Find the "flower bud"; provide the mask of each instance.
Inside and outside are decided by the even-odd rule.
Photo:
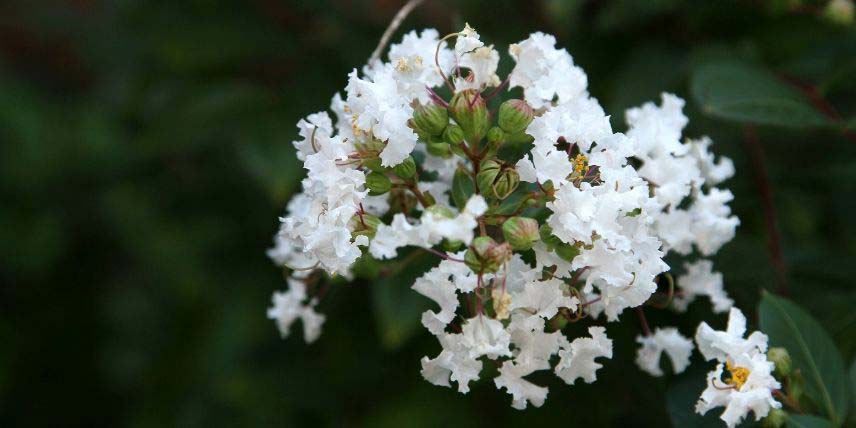
[[[499,108],[498,119],[499,127],[506,132],[513,134],[523,132],[528,126],[534,118],[534,112],[531,106],[523,100],[517,99],[511,99],[502,103]]]
[[[481,163],[476,179],[477,185],[480,193],[486,196],[493,196],[492,191],[493,185],[495,181],[502,169],[500,164],[493,160],[486,160]]]
[[[463,144],[465,137],[463,130],[459,126],[455,125],[449,125],[445,130],[443,134],[443,140],[449,144],[455,146]]]
[[[364,235],[372,239],[374,238],[377,228],[382,222],[380,218],[370,214],[364,213],[361,215],[357,214],[353,216],[349,222],[349,226],[352,231],[352,236],[356,237],[357,236]]]
[[[382,165],[378,154],[386,147],[383,142],[374,139],[366,142],[354,144],[356,151],[361,161],[362,165],[374,171],[382,172],[388,169]]]
[[[477,273],[488,273],[497,271],[499,267],[509,260],[512,255],[512,251],[511,246],[507,243],[497,244],[492,238],[485,236],[474,238],[470,247],[465,254],[464,261],[470,269]]]
[[[480,193],[485,196],[500,199],[504,199],[510,195],[518,186],[520,181],[518,172],[513,168],[504,167],[497,162],[492,160],[486,160],[481,164],[479,173],[476,178]]]
[[[504,238],[511,246],[515,250],[527,250],[531,248],[533,243],[540,238],[538,222],[535,219],[524,217],[515,216],[505,221],[502,225],[502,230]]]
[[[761,424],[763,428],[779,428],[784,427],[786,423],[788,418],[788,414],[784,411],[780,409],[771,409],[767,415],[763,420]]]
[[[432,141],[427,144],[426,148],[429,154],[446,159],[450,158],[453,155],[450,144],[440,141]]]
[[[390,179],[383,173],[373,171],[366,175],[365,185],[369,190],[369,194],[373,196],[381,195],[389,191],[392,186]]]
[[[781,377],[785,377],[790,376],[792,369],[792,363],[791,358],[787,350],[781,347],[771,347],[767,353],[767,359],[775,364],[775,373]]]
[[[495,145],[497,146],[501,144],[504,138],[505,134],[501,128],[494,126],[488,132],[486,137],[489,144],[493,146]]]
[[[489,113],[485,102],[478,91],[474,90],[465,90],[455,94],[449,104],[448,110],[451,116],[463,131],[465,138],[471,146],[476,146],[484,137],[490,126],[490,122]]]
[[[406,180],[410,179],[415,176],[416,172],[416,165],[415,161],[412,156],[409,156],[400,163],[393,168],[394,173],[399,177]]]
[[[448,124],[449,120],[448,115],[448,111],[443,107],[435,103],[431,102],[424,106],[417,102],[414,108],[413,119],[410,123],[414,130],[421,134],[429,136],[440,136]]]

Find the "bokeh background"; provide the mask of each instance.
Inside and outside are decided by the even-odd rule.
[[[332,95],[345,87],[347,73],[365,62],[402,0],[285,1],[281,0],[23,0],[0,3],[0,409],[0,426],[517,426],[670,426],[670,419],[686,417],[697,391],[681,377],[650,378],[632,364],[638,326],[631,312],[607,328],[615,343],[615,355],[592,385],[566,386],[546,373],[534,380],[552,387],[545,406],[521,412],[510,409],[510,396],[495,388],[488,372],[467,396],[426,383],[419,374],[419,358],[439,352],[437,342],[417,324],[423,299],[408,289],[413,279],[398,277],[334,287],[319,308],[328,317],[321,340],[307,347],[298,334],[283,342],[265,313],[272,292],[285,286],[280,271],[264,256],[286,202],[304,174],[291,146],[300,117],[326,108]],[[553,33],[588,73],[591,91],[611,114],[614,128],[624,129],[623,110],[671,90],[687,98],[688,136],[712,135],[715,151],[735,159],[738,175],[726,184],[737,195],[732,207],[742,221],[736,238],[715,259],[737,304],[753,317],[761,288],[777,288],[757,164],[750,155],[746,126],[707,116],[687,92],[695,66],[712,56],[743,58],[811,88],[844,118],[856,116],[856,34],[853,26],[824,17],[824,1],[622,1],[616,0],[450,1],[428,0],[409,17],[393,40],[412,28],[434,27],[447,34],[469,22],[504,54],[505,46],[539,30]],[[785,276],[791,297],[814,314],[835,339],[848,365],[856,351],[856,143],[839,132],[759,126],[756,130],[772,192]],[[648,311],[653,325],[676,324],[688,336],[701,318],[724,323],[701,302],[677,323],[667,311]],[[696,376],[709,366],[695,360]],[[508,71],[513,63],[506,55],[501,68]]]

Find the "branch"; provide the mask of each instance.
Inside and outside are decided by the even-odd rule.
[[[757,132],[754,126],[747,126],[744,132],[744,142],[749,153],[755,180],[760,196],[765,225],[767,229],[769,249],[772,263],[776,274],[777,290],[779,294],[788,295],[788,286],[786,276],[786,266],[783,259],[780,236],[777,224],[777,217],[773,200],[773,193],[766,168],[763,148],[758,139]]]
[[[421,4],[425,0],[409,0],[396,14],[383,34],[377,46],[369,58],[368,63],[370,66],[374,63],[379,60],[381,54],[385,48],[394,32],[397,30],[403,21],[415,7]]]

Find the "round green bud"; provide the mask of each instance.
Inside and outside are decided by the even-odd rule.
[[[791,358],[787,350],[781,347],[771,347],[767,353],[767,359],[775,364],[775,373],[781,377],[788,377],[792,372],[792,363]]]
[[[497,162],[493,160],[486,160],[481,163],[476,179],[477,185],[480,193],[486,196],[493,197],[493,187],[494,183],[501,171],[501,165]]]
[[[780,409],[771,409],[767,415],[763,420],[761,424],[763,428],[779,428],[784,427],[788,419],[788,414],[784,411]]]
[[[473,146],[477,145],[485,135],[490,126],[490,115],[485,102],[480,93],[475,90],[465,90],[457,93],[453,96],[449,104],[448,110],[450,115],[463,131],[466,140]]]
[[[501,200],[505,199],[515,191],[520,182],[519,174],[514,168],[506,168],[501,171],[494,183],[493,188],[493,196]]]
[[[474,238],[469,248],[465,254],[464,261],[470,269],[477,273],[489,273],[497,271],[502,265],[510,259],[513,253],[510,245],[507,243],[498,244],[492,238],[485,236]]]
[[[449,125],[445,130],[443,134],[443,140],[451,145],[455,146],[463,144],[465,139],[464,131],[462,130],[460,126],[454,125]]]
[[[511,245],[512,249],[521,251],[531,249],[533,243],[540,238],[538,222],[534,219],[530,218],[517,216],[508,219],[502,225],[502,230],[505,240]]]
[[[392,188],[392,184],[389,178],[383,173],[373,171],[366,175],[365,185],[369,190],[369,194],[373,196],[381,195],[386,193]]]
[[[354,215],[349,222],[349,228],[351,229],[353,237],[364,235],[371,239],[374,238],[377,228],[382,223],[381,219],[376,216],[366,213]]]
[[[463,246],[463,242],[458,240],[452,240],[444,239],[441,244],[444,250],[450,252],[454,252],[459,251],[462,246]]]
[[[427,144],[426,148],[429,154],[446,159],[450,158],[453,154],[452,153],[451,147],[448,143],[442,142],[432,141]]]
[[[523,100],[517,99],[512,99],[504,102],[499,106],[498,120],[499,126],[505,131],[512,134],[523,132],[533,120],[534,116],[534,112],[531,106]]]
[[[406,180],[410,179],[414,177],[416,173],[416,165],[415,161],[412,156],[408,156],[399,164],[394,167],[393,168],[394,173],[399,177]]]
[[[435,103],[431,102],[424,106],[418,103],[414,107],[414,111],[411,126],[418,132],[425,135],[434,136],[441,136],[449,121],[448,112],[445,108]]]
[[[498,145],[502,144],[505,134],[501,128],[495,126],[490,128],[488,132],[486,137],[489,144],[498,146]]]

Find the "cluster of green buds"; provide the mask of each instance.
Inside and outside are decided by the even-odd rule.
[[[774,375],[782,382],[782,399],[790,408],[802,408],[800,402],[803,397],[804,384],[804,380],[800,371],[793,368],[793,364],[790,356],[787,350],[781,347],[771,347],[767,353],[767,359],[774,364]],[[787,412],[781,409],[772,409],[764,419],[762,425],[765,428],[781,428],[786,425],[788,418]]]

